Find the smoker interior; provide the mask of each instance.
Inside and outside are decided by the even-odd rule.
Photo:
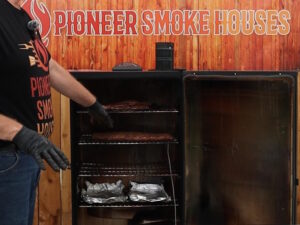
[[[72,137],[73,145],[72,150],[73,204],[73,224],[84,225],[99,225],[114,224],[119,225],[128,224],[133,225],[146,224],[161,225],[174,224],[176,210],[178,225],[181,218],[182,186],[182,157],[180,120],[181,116],[181,83],[177,76],[168,76],[160,78],[160,74],[146,77],[141,74],[132,77],[122,73],[113,78],[98,73],[91,79],[85,79],[83,75],[79,81],[95,94],[99,101],[105,105],[131,100],[150,103],[150,108],[137,110],[123,109],[109,111],[114,123],[114,129],[108,129],[101,126],[92,125],[89,114],[83,108],[72,102],[72,112],[75,116],[72,121]],[[116,183],[119,179],[125,185],[124,194],[128,194],[130,190],[130,181],[142,183],[162,184],[171,198],[171,202],[158,202],[154,203],[134,202],[103,204],[88,204],[83,202],[80,195],[86,181],[93,183]],[[124,141],[105,141],[95,139],[91,134],[101,132],[132,132],[165,133],[172,135],[173,139],[166,141],[137,142],[128,140]]]
[[[201,224],[210,225],[253,224],[257,225],[266,224],[292,224],[292,173],[293,123],[293,96],[294,80],[288,76],[261,76],[240,76],[236,77],[212,76],[208,77],[202,76],[186,76],[184,82],[185,106],[185,219],[186,225],[197,225]]]

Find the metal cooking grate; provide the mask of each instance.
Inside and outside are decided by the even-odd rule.
[[[105,177],[111,177],[134,176],[162,177],[179,176],[178,170],[174,170],[171,174],[168,166],[163,165],[159,163],[151,164],[107,164],[87,163],[82,163],[79,168],[79,176],[82,177],[98,176]]]
[[[164,113],[178,113],[180,112],[176,109],[166,109],[154,110],[148,109],[150,110],[112,110],[106,111],[110,114],[138,114],[151,113],[155,113],[159,114]],[[78,110],[80,111],[76,111],[76,114],[88,114],[88,111]]]
[[[177,139],[175,138],[171,141],[159,141],[139,142],[133,141],[112,142],[108,141],[106,142],[95,139],[92,138],[92,135],[88,134],[86,134],[81,136],[79,141],[78,144],[78,145],[83,146],[92,145],[90,146],[97,145],[153,145],[172,144],[177,144],[179,143]]]
[[[82,201],[81,201],[79,205],[80,208],[96,208],[94,207],[103,208],[142,208],[161,207],[174,207],[174,206],[178,207],[179,205],[177,202],[175,206],[174,203],[161,203],[163,202],[157,203],[133,203],[127,202],[123,204],[118,203],[112,204],[88,204]]]

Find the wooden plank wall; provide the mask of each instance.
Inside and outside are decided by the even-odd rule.
[[[285,9],[290,11],[292,16],[290,21],[291,27],[291,31],[289,35],[285,36],[276,35],[272,36],[244,35],[235,35],[217,36],[213,34],[201,36],[145,36],[141,35],[133,36],[111,36],[99,37],[87,36],[76,37],[70,36],[66,37],[63,30],[62,36],[51,36],[49,49],[53,56],[61,63],[69,69],[90,69],[111,70],[114,65],[126,61],[134,62],[140,65],[146,70],[155,68],[155,42],[160,41],[171,41],[175,43],[175,67],[180,68],[185,68],[189,70],[290,70],[300,68],[300,63],[298,59],[300,58],[299,43],[300,34],[299,30],[300,26],[300,17],[297,15],[300,8],[300,2],[291,0],[268,0],[262,1],[256,0],[246,1],[232,0],[224,1],[218,0],[208,1],[200,0],[196,1],[190,0],[157,0],[153,1],[141,0],[128,0],[124,1],[112,0],[94,0],[72,1],[44,0],[50,11],[59,9],[63,10],[114,9],[124,9],[135,10],[139,16],[144,9],[156,10],[169,9],[205,9],[209,10],[222,9],[228,10],[233,9],[245,10],[258,9],[262,9],[267,10],[271,9],[280,10]],[[209,21],[213,24],[213,19]]]
[[[175,9],[205,9],[209,10],[220,9],[273,9],[278,10],[285,9],[291,12],[292,17],[290,21],[291,31],[288,36],[259,36],[255,35],[217,36],[211,34],[207,36],[114,36],[89,37],[83,36],[78,37],[66,36],[64,31],[61,36],[54,36],[51,30],[49,50],[54,58],[67,69],[84,69],[111,70],[114,65],[127,61],[134,62],[142,66],[146,70],[155,68],[155,42],[162,41],[170,41],[175,43],[175,67],[190,70],[292,70],[300,68],[300,19],[299,15],[300,7],[300,1],[290,0],[252,0],[248,1],[232,0],[155,0],[151,1],[145,0],[70,0],[66,1],[56,0],[26,0],[45,4],[53,16],[53,10],[87,10],[122,9],[135,10],[139,15],[141,11],[148,9],[152,10]],[[65,172],[59,175],[49,170],[42,175],[40,184],[35,217],[35,225],[71,225],[70,172]],[[53,96],[55,113],[55,131],[52,137],[53,142],[64,150],[70,156],[70,136],[68,106],[68,100],[54,92]],[[300,220],[300,210],[298,210],[298,217]]]

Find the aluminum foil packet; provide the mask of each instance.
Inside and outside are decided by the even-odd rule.
[[[120,180],[115,183],[99,183],[93,184],[88,181],[85,182],[87,189],[83,189],[81,193],[81,194],[83,201],[89,204],[101,204],[122,203],[127,201],[127,196],[124,195],[123,190],[125,186],[123,185],[121,180]]]
[[[129,199],[134,202],[167,202],[171,201],[171,199],[166,192],[163,185],[161,184],[139,184],[134,182],[130,182],[131,186],[132,186],[129,193]]]

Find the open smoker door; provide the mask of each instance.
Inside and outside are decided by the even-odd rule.
[[[275,76],[266,76],[262,75],[242,76],[206,76],[188,75],[184,77],[185,137],[185,206],[184,219],[186,225],[230,225],[249,224],[253,225],[272,224],[294,224],[295,194],[295,167],[294,163],[295,157],[295,130],[296,126],[295,115],[295,78],[289,75]]]

